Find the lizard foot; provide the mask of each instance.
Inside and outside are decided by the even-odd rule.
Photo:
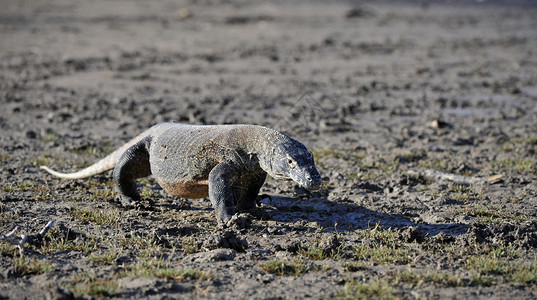
[[[115,198],[117,202],[119,202],[123,208],[135,208],[137,203],[133,198],[126,196],[117,194]]]
[[[243,213],[239,214],[234,214],[229,221],[226,222],[224,226],[229,228],[231,227],[235,228],[240,229],[246,228],[250,226],[252,222],[252,215],[248,213]]]
[[[273,201],[272,196],[271,196],[267,194],[261,194],[256,197],[256,202],[257,206],[261,206],[262,203],[268,203],[272,204]],[[268,199],[268,201],[263,201],[266,199]]]

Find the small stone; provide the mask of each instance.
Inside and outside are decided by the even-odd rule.
[[[31,139],[35,139],[37,136],[36,132],[32,130],[28,130],[27,132],[26,130],[26,137]]]
[[[444,121],[440,120],[433,120],[430,124],[430,126],[437,129],[447,128],[451,128],[454,127],[450,124]]]
[[[232,249],[225,249],[221,248],[210,251],[206,252],[202,252],[196,253],[186,256],[183,260],[189,262],[198,262],[200,263],[205,262],[228,261],[230,261],[234,259],[236,255],[236,251]]]
[[[181,20],[186,19],[192,16],[192,15],[191,11],[187,8],[183,8],[179,10],[176,13],[177,18]]]

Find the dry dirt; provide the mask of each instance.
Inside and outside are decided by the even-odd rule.
[[[533,299],[537,297],[537,6],[528,1],[501,3],[497,1],[402,2],[254,1],[133,1],[3,0],[0,15],[0,87],[1,115],[0,234],[4,235],[19,225],[16,235],[37,233],[49,221],[56,222],[44,239],[24,244],[24,259],[8,242],[0,242],[0,299],[99,298],[319,299],[324,298],[438,298]],[[136,209],[124,209],[115,200],[109,172],[87,180],[61,181],[37,168],[43,164],[67,172],[89,165],[150,126],[163,120],[197,124],[251,123],[276,128],[303,142],[313,151],[324,183],[321,191],[310,193],[289,182],[269,178],[261,192],[269,195],[241,228],[218,228],[208,199],[190,200],[170,197],[150,179],[139,181],[144,199]]]

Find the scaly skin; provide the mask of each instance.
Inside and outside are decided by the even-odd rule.
[[[265,127],[253,125],[191,125],[175,123],[161,123],[152,127],[92,166],[74,173],[65,174],[54,171],[44,166],[41,167],[53,175],[65,179],[77,179],[89,177],[114,168],[113,178],[118,196],[123,203],[130,203],[140,198],[134,179],[152,175],[164,190],[173,195],[186,198],[201,198],[209,196],[219,223],[226,224],[237,211],[246,211],[255,207],[257,195],[266,178],[267,174],[276,178],[292,179],[303,187],[312,189],[320,186],[321,178],[315,166],[312,154],[304,145],[280,132]]]

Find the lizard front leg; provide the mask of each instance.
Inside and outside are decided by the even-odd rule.
[[[266,178],[267,174],[266,172],[260,172],[251,175],[246,178],[242,180],[238,194],[236,206],[237,210],[241,212],[249,211],[256,207],[256,200],[260,190],[264,183]]]
[[[234,195],[232,186],[238,177],[238,169],[231,163],[222,162],[216,165],[209,173],[209,197],[213,207],[214,207],[218,222],[221,224],[226,224],[236,212]]]
[[[134,200],[139,200],[140,196],[137,190],[136,178],[149,176],[151,173],[148,149],[149,148],[150,138],[148,137],[141,140],[127,149],[121,156],[113,172],[113,179],[118,197],[121,203],[126,206],[132,205]]]

